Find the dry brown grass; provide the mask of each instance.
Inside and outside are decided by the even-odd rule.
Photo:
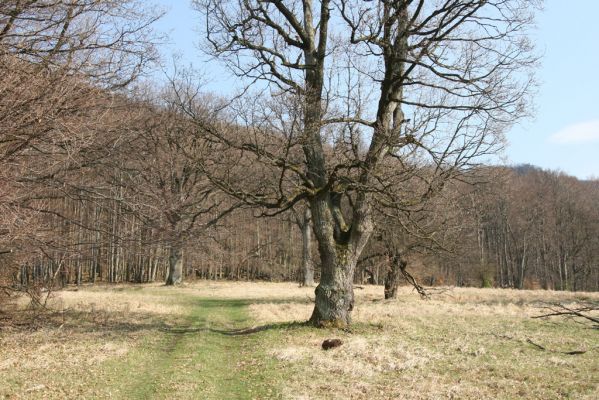
[[[154,293],[150,294],[148,291],[136,290],[124,290],[118,291],[92,288],[92,290],[62,291],[49,300],[49,305],[52,309],[65,310],[89,311],[91,313],[99,313],[122,314],[128,315],[132,313],[151,315],[158,317],[165,316],[181,316],[186,314],[186,307],[176,302],[171,301],[173,297],[167,293],[163,294]],[[147,288],[158,287],[155,285],[148,285]]]
[[[425,320],[432,316],[444,315],[449,316],[458,314],[462,316],[514,316],[527,317],[539,314],[538,304],[545,302],[573,302],[590,299],[599,301],[599,293],[581,293],[546,291],[525,291],[505,289],[449,288],[445,291],[433,295],[431,300],[423,301],[411,288],[405,287],[399,289],[397,299],[388,301],[382,300],[383,288],[379,286],[369,285],[356,290],[356,309],[353,314],[354,321],[363,323],[392,325],[401,323],[402,318],[407,317]],[[268,303],[258,303],[250,305],[250,309],[257,322],[262,324],[308,319],[313,308],[312,302],[314,297],[313,288],[300,288],[293,284],[263,284],[257,283],[251,288],[255,298],[269,299],[274,298],[278,302]],[[284,298],[293,299],[285,303]],[[261,297],[259,294],[261,290],[265,292]],[[307,301],[297,302],[303,298]]]
[[[297,283],[251,282],[211,281],[200,281],[184,285],[181,289],[188,293],[203,297],[210,297],[232,299],[243,299],[264,301],[271,299],[276,301],[293,300],[303,300],[308,301],[314,297],[314,288],[306,287],[299,287]]]
[[[168,294],[153,293],[153,288],[138,290],[128,286],[115,287],[101,287],[60,291],[52,294],[47,304],[49,309],[44,312],[28,310],[26,297],[19,299],[18,305],[22,311],[9,322],[0,327],[0,383],[0,398],[20,399],[39,398],[78,398],[89,396],[108,398],[107,393],[90,391],[101,375],[101,367],[105,362],[126,359],[130,351],[150,342],[152,335],[159,328],[177,323],[177,318],[184,315],[184,306],[168,299]]]
[[[353,333],[309,330],[305,332],[285,335],[285,341],[270,353],[290,372],[284,395],[290,399],[318,399],[341,398],[364,399],[485,399],[508,398],[546,399],[571,398],[592,399],[599,398],[599,350],[599,333],[571,323],[533,320],[529,317],[541,314],[539,302],[573,302],[590,299],[599,300],[599,294],[487,289],[455,288],[424,302],[408,288],[401,289],[397,300],[382,301],[382,287],[367,286],[362,290],[356,290],[355,328]],[[261,324],[307,319],[313,305],[295,302],[250,304],[251,315]],[[326,352],[319,350],[321,342],[332,335],[340,337],[346,342],[340,348]],[[590,350],[584,354],[576,356],[537,350],[528,340],[557,351]],[[305,293],[288,286],[285,290],[287,296],[299,298]]]
[[[369,286],[356,290],[355,323],[351,331],[321,330],[283,323],[307,320],[312,310],[313,288],[301,288],[291,283],[198,282],[174,289],[154,285],[140,286],[98,286],[56,293],[49,303],[56,312],[30,329],[27,325],[0,329],[0,398],[76,398],[85,397],[110,398],[114,388],[105,380],[106,367],[119,360],[127,360],[154,343],[153,339],[164,327],[179,326],[188,314],[195,298],[247,299],[249,312],[256,325],[271,325],[269,329],[256,333],[265,347],[258,350],[267,352],[277,363],[277,379],[281,381],[282,397],[288,399],[549,399],[573,398],[589,400],[599,398],[599,350],[599,332],[563,320],[539,320],[529,318],[539,314],[538,302],[574,302],[580,300],[599,300],[599,294],[483,289],[453,289],[424,302],[409,288],[400,289],[398,300],[382,301],[382,287]],[[323,339],[339,336],[345,343],[340,347],[326,352],[319,349]],[[588,350],[585,354],[573,355],[536,349],[528,340],[555,351]],[[96,391],[89,392],[88,387],[96,385]]]

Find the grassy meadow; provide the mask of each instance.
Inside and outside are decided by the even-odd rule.
[[[397,300],[382,300],[382,287],[366,286],[357,289],[353,325],[349,331],[316,329],[300,324],[310,316],[314,290],[289,283],[196,282],[175,289],[158,285],[96,286],[55,292],[49,302],[50,311],[40,315],[27,311],[25,299],[16,305],[23,309],[11,323],[0,323],[0,398],[19,399],[413,399],[599,399],[599,332],[570,320],[530,318],[543,312],[538,305],[543,302],[574,302],[578,300],[599,300],[599,294],[456,288],[433,295],[431,300],[422,300],[409,288],[401,289]],[[326,338],[341,338],[343,346],[325,352],[319,347]],[[573,355],[563,353],[580,350],[585,353]]]

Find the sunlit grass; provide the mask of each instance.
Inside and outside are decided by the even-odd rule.
[[[599,294],[485,289],[452,289],[427,301],[420,300],[408,287],[401,289],[397,300],[382,301],[382,288],[369,286],[356,291],[357,299],[354,314],[354,328],[351,332],[299,331],[271,351],[293,378],[285,385],[285,398],[330,398],[326,393],[335,393],[335,398],[370,399],[439,399],[444,398],[467,399],[548,399],[571,398],[596,399],[599,395],[599,332],[572,322],[530,319],[542,311],[537,307],[543,302],[574,302],[578,300],[599,299]],[[256,320],[265,323],[305,319],[310,315],[311,305],[294,302],[252,304],[249,309]],[[322,340],[333,335],[345,341],[340,348],[326,352],[318,350]],[[568,355],[561,353],[574,350],[587,350],[583,355]],[[547,351],[540,350],[528,341],[544,345]]]
[[[314,288],[301,288],[292,283],[200,282],[173,288],[155,285],[98,286],[58,292],[48,303],[54,312],[33,319],[24,313],[19,325],[3,327],[0,333],[0,398],[56,398],[256,399],[271,398],[298,399],[528,399],[599,399],[599,332],[569,321],[531,319],[540,313],[540,302],[573,302],[586,299],[599,300],[599,294],[485,289],[452,289],[424,302],[407,287],[400,290],[398,300],[382,300],[382,287],[369,286],[357,290],[353,326],[349,331],[315,329],[299,323],[310,317]],[[343,346],[326,352],[319,348],[324,338],[342,338]],[[562,353],[574,350],[587,351],[576,356]],[[546,347],[542,351],[530,342]]]

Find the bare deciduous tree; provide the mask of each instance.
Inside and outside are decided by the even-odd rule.
[[[221,195],[202,171],[203,159],[209,149],[204,140],[196,135],[194,124],[173,105],[173,94],[166,89],[154,101],[146,100],[145,104],[138,104],[144,116],[137,124],[133,121],[126,143],[119,146],[125,157],[122,164],[115,167],[128,176],[126,184],[132,199],[123,199],[130,209],[145,225],[158,231],[169,250],[169,272],[166,283],[172,285],[181,283],[183,276],[183,249],[190,240],[207,240],[206,231],[240,205],[235,203],[225,202]],[[206,114],[210,114],[209,98],[204,98],[201,102]]]
[[[269,94],[277,102],[232,117],[228,126],[245,124],[246,135],[226,139],[221,126],[207,129],[226,148],[253,153],[256,160],[278,171],[281,183],[277,192],[259,192],[222,182],[231,194],[270,209],[288,207],[305,198],[309,202],[321,259],[321,280],[316,289],[316,305],[310,321],[319,326],[347,326],[354,305],[353,278],[356,263],[373,230],[372,203],[376,197],[387,198],[388,207],[411,207],[435,193],[448,181],[484,157],[498,151],[504,129],[525,114],[533,82],[531,72],[536,60],[525,34],[532,21],[531,2],[521,0],[497,1],[425,0],[367,1],[225,1],[197,0],[196,4],[207,18],[207,41],[215,55],[223,59],[233,72],[251,83],[258,81],[266,82]],[[396,197],[396,191],[388,193],[388,173],[416,177],[424,183],[419,193]],[[278,108],[286,99],[291,99],[293,105],[286,121],[295,127],[286,135],[282,125],[269,125],[271,110]],[[398,159],[400,168],[384,168],[390,159]],[[266,132],[284,146],[264,140]],[[376,97],[364,94],[379,87]],[[257,137],[256,131],[262,131],[262,140],[247,140]],[[295,148],[301,149],[303,157],[299,158]]]

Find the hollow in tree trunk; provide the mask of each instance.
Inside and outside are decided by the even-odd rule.
[[[168,276],[166,281],[166,285],[176,285],[182,283],[183,268],[182,251],[181,246],[177,245],[170,245],[169,262],[169,271]]]

